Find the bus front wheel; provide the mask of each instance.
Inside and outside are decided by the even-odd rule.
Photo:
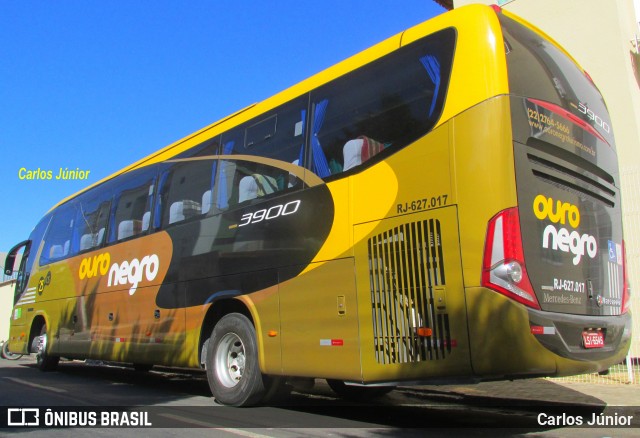
[[[32,351],[35,352],[36,359],[36,363],[39,369],[43,371],[52,371],[56,369],[59,361],[59,357],[50,355],[48,351],[48,337],[46,324],[41,327],[40,335],[34,338],[32,344]]]
[[[219,403],[232,406],[249,406],[257,404],[265,395],[267,391],[265,383],[268,379],[260,373],[258,361],[258,353],[255,330],[250,320],[245,316],[239,313],[231,313],[221,318],[212,331],[207,352],[206,367],[207,377],[212,394]]]

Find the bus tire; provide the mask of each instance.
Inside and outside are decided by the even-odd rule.
[[[363,401],[380,397],[385,395],[396,388],[392,386],[378,386],[374,387],[358,386],[347,385],[341,380],[327,379],[327,382],[330,388],[340,397],[348,400],[357,401]]]
[[[37,367],[42,371],[54,371],[57,367],[59,360],[59,356],[50,355],[48,352],[49,347],[47,329],[46,324],[44,324],[41,329],[40,335],[35,337],[32,343],[32,349],[35,353]]]
[[[22,354],[14,353],[12,353],[9,349],[9,343],[10,342],[6,341],[2,344],[2,353],[1,355],[3,359],[10,360],[16,360],[22,357]]]
[[[291,393],[294,388],[287,383],[286,378],[278,376],[263,376],[263,381],[265,384],[265,393],[261,401],[261,404],[277,405],[284,403]]]
[[[215,326],[211,334],[207,356],[206,369],[208,382],[212,393],[217,402],[231,406],[252,406],[261,401],[267,392],[266,379],[260,371],[258,361],[258,351],[255,330],[250,320],[245,316],[239,313],[230,313],[221,318]]]

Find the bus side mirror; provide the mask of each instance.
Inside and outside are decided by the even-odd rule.
[[[7,255],[4,265],[4,273],[8,276],[12,275],[14,268],[16,257],[19,250],[27,245],[30,242],[27,240],[19,243],[12,248]]]

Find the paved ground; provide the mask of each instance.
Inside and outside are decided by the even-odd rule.
[[[482,382],[478,384],[462,385],[430,385],[415,387],[402,387],[401,391],[410,391],[414,390],[456,399],[457,398],[485,400],[505,403],[520,402],[543,405],[552,404],[612,406],[619,406],[640,407],[640,385],[616,383],[583,383],[571,382],[560,379],[545,379],[540,378],[511,381]],[[13,364],[22,364],[34,362],[33,356],[25,356]]]
[[[407,436],[424,436],[425,427],[436,431],[436,436],[504,436],[581,438],[611,436],[640,436],[640,385],[617,384],[575,383],[562,380],[536,379],[490,382],[471,385],[402,386],[377,402],[360,404],[342,403],[323,381],[317,381],[315,387],[301,393],[294,392],[287,405],[253,409],[247,426],[244,410],[215,410],[203,375],[177,375],[161,370],[141,375],[114,367],[102,367],[68,364],[57,373],[41,373],[32,367],[33,358],[25,357],[15,362],[1,361],[0,368],[8,368],[1,378],[5,405],[12,405],[19,400],[34,407],[33,397],[44,397],[50,406],[65,406],[70,402],[85,406],[118,406],[149,405],[150,409],[170,406],[193,422],[229,421],[231,414],[239,414],[243,419],[227,435],[286,437],[309,435],[309,429],[301,435],[297,423],[313,429],[314,436],[393,436],[400,431]],[[596,423],[597,428],[576,427],[564,418],[581,416],[586,424],[594,414],[614,419],[623,416],[631,416],[634,420],[627,424],[610,424]],[[154,430],[154,436],[170,437],[179,436],[175,425],[170,428]],[[79,428],[72,437],[79,438],[101,436]],[[189,435],[206,436],[207,429],[189,429]],[[104,437],[121,436],[122,428],[109,435],[106,431]],[[217,429],[218,434],[229,430]],[[157,415],[167,414],[166,409]],[[197,408],[207,408],[201,413]]]
[[[529,379],[516,381],[485,382],[474,385],[449,385],[420,387],[427,388],[431,391],[463,396],[467,398],[474,397],[501,400],[507,402],[516,400],[542,404],[552,403],[563,404],[589,404],[613,406],[631,406],[640,407],[640,385],[622,384],[607,384],[575,383],[563,381],[543,379]]]

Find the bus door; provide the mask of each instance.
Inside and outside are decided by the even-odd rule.
[[[12,350],[27,353],[27,347],[28,339],[24,338],[20,339],[17,335],[25,331],[23,327],[33,316],[32,312],[39,288],[43,288],[44,284],[38,275],[32,275],[35,260],[39,257],[42,244],[42,239],[51,219],[51,215],[47,215],[36,226],[27,240],[16,245],[10,250],[5,261],[5,274],[9,276],[13,272],[18,255],[23,247],[14,294],[13,308],[10,323],[12,329],[10,336],[16,337],[17,344],[11,344]]]
[[[25,323],[22,304],[31,304],[35,299],[36,291],[34,287],[27,291],[27,286],[30,276],[26,269],[27,262],[32,241],[28,240],[15,245],[9,252],[5,260],[4,267],[4,275],[9,276],[14,274],[15,263],[18,259],[18,255],[22,252],[14,291],[13,308],[10,315],[10,323],[12,327],[17,327],[21,328]],[[11,351],[19,351],[26,352],[24,345],[20,346],[20,341],[24,342],[24,339],[12,339],[11,332],[6,342],[10,342]]]

